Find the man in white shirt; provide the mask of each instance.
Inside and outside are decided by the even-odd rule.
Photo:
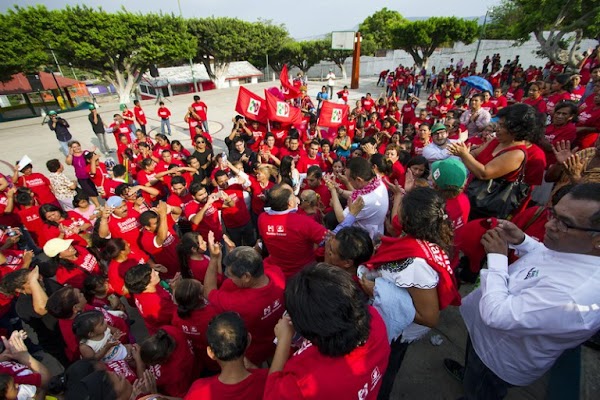
[[[389,200],[387,188],[382,180],[375,175],[372,169],[370,162],[363,158],[353,158],[348,161],[346,172],[346,176],[354,189],[350,195],[350,201],[353,202],[360,196],[364,202],[364,207],[356,216],[356,220],[354,225],[364,228],[369,234],[373,241],[384,234],[384,222],[388,210]],[[343,210],[343,214],[338,213],[341,207],[334,205],[334,210],[339,223],[350,213],[348,206]]]
[[[511,222],[500,220],[497,228],[488,231],[481,240],[486,250],[488,269],[481,270],[481,287],[464,298],[460,310],[470,336],[467,342],[466,366],[462,368],[457,362],[448,359],[444,361],[445,366],[456,377],[462,376],[466,399],[501,399],[506,395],[508,387],[529,385],[549,370],[563,351],[574,348],[594,335],[600,328],[600,192],[600,183],[589,183],[576,186],[551,209],[543,244],[526,235]],[[520,258],[508,268],[507,243],[516,249]]]
[[[440,123],[437,123],[432,126],[431,131],[432,142],[423,148],[423,156],[431,163],[448,158],[459,158],[450,154],[447,150],[447,148],[451,143],[455,143],[457,141],[448,139],[448,132],[446,126]]]
[[[334,88],[336,77],[334,71],[333,73],[333,69],[329,69],[329,71],[326,77],[327,81],[327,85],[329,90],[329,99],[333,99]]]

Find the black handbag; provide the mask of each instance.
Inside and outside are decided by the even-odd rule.
[[[510,216],[513,211],[517,209],[529,194],[530,188],[528,184],[524,182],[525,167],[526,157],[521,165],[519,175],[516,181],[508,181],[500,178],[485,180],[474,179],[467,187],[466,192],[471,204],[471,210],[469,220],[493,217],[504,219]]]

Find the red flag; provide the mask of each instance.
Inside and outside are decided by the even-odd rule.
[[[262,123],[267,123],[267,108],[266,101],[254,93],[240,85],[235,110],[240,114],[249,119],[258,121]]]
[[[302,119],[303,114],[299,108],[292,106],[287,103],[282,101],[272,94],[265,90],[265,94],[267,106],[267,118],[272,121],[277,121],[283,124],[294,124],[299,123]]]
[[[321,108],[318,120],[318,126],[327,127],[331,127],[336,128],[338,127],[347,120],[349,107],[344,104],[339,104],[329,101],[324,101]]]
[[[296,98],[300,96],[300,91],[290,83],[289,79],[288,72],[287,64],[284,64],[280,76],[280,81],[282,88],[282,92],[286,99],[291,99]]]

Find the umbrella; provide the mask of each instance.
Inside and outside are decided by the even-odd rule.
[[[491,93],[489,94],[493,93],[493,88],[490,82],[484,78],[479,76],[468,76],[470,77],[462,78],[461,80],[471,86],[477,89],[483,91],[487,91]]]

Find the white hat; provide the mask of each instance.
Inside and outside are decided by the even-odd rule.
[[[44,252],[47,256],[52,258],[56,256],[63,251],[64,251],[70,247],[74,239],[66,239],[55,238],[48,241],[43,247]]]

